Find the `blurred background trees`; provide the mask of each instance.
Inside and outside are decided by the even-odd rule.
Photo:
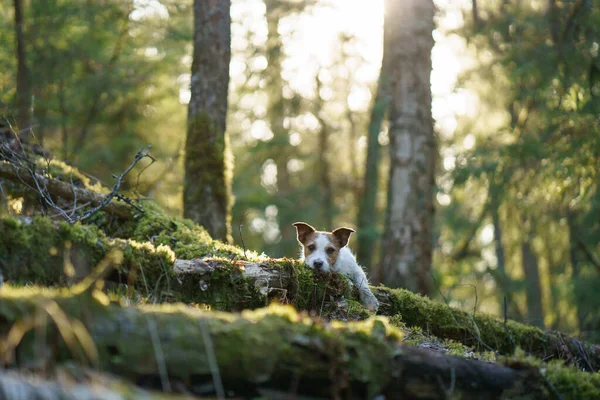
[[[429,234],[433,248],[430,297],[442,293],[449,303],[466,309],[489,312],[546,327],[581,333],[587,338],[600,339],[600,207],[600,133],[598,116],[600,109],[600,6],[589,0],[496,0],[462,1],[437,0],[431,75],[432,111],[439,157],[435,167],[434,205],[436,218]],[[231,0],[231,51],[227,127],[233,163],[231,232],[238,245],[242,233],[245,246],[276,256],[296,256],[298,252],[291,223],[301,219],[325,230],[344,225],[360,228],[351,245],[373,277],[382,265],[382,248],[388,192],[396,196],[401,189],[388,184],[392,127],[385,116],[390,114],[391,67],[386,54],[394,49],[383,27],[384,1],[337,0],[317,1],[271,0]],[[170,0],[95,1],[75,0],[18,0],[0,3],[0,114],[21,131],[31,124],[37,141],[100,180],[111,184],[111,174],[121,171],[142,144],[152,143],[158,162],[139,177],[129,177],[128,188],[155,199],[174,214],[183,214],[184,154],[193,54],[193,2]],[[388,0],[406,6],[410,1]],[[432,40],[423,32],[423,43]],[[428,75],[423,65],[420,76]]]

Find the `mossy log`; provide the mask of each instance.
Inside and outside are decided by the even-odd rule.
[[[55,223],[46,218],[37,218],[27,222],[14,218],[0,219],[0,267],[6,279],[10,282],[22,284],[65,285],[84,277],[114,249],[120,250],[123,259],[107,280],[126,284],[153,302],[175,301],[206,304],[217,310],[232,311],[262,307],[274,300],[284,303],[289,303],[302,310],[315,310],[325,318],[362,319],[371,314],[360,305],[344,278],[336,274],[316,276],[295,259],[270,259],[212,240],[202,229],[175,221],[161,222],[160,216],[147,215],[154,225],[146,225],[141,220],[133,237],[151,237],[154,243],[120,239],[110,239],[94,225]],[[392,322],[400,326],[418,327],[440,338],[455,340],[481,351],[492,350],[500,354],[512,354],[517,347],[541,359],[560,359],[587,371],[600,371],[600,346],[590,345],[557,332],[545,332],[540,329],[510,320],[506,321],[481,313],[471,314],[401,289],[395,290],[379,287],[373,289],[381,304],[379,314],[391,317]],[[64,267],[70,267],[76,276],[69,278]],[[193,258],[180,260],[179,255]],[[163,231],[158,231],[157,226],[164,226]]]
[[[92,207],[97,206],[103,202],[106,195],[94,190],[87,189],[78,185],[52,178],[50,175],[36,172],[31,173],[23,168],[8,162],[0,160],[0,178],[5,179],[18,184],[26,185],[36,190],[38,186],[49,193],[52,197],[59,197],[65,200],[72,201],[76,199],[79,204],[88,204]],[[113,200],[103,207],[103,211],[120,218],[127,219],[131,217],[132,213],[132,207],[124,202]],[[58,171],[57,163],[50,164]],[[69,166],[64,165],[63,170]]]
[[[181,390],[198,395],[212,395],[222,393],[245,396],[261,395],[273,399],[275,393],[290,393],[318,398],[361,399],[382,395],[388,398],[412,398],[443,399],[454,396],[464,399],[492,399],[528,395],[532,398],[547,398],[544,379],[538,369],[529,367],[513,368],[479,361],[462,359],[401,344],[402,333],[378,316],[361,322],[327,323],[311,319],[288,306],[276,306],[235,314],[200,310],[182,305],[125,307],[109,302],[102,293],[88,287],[76,288],[71,292],[60,292],[5,288],[0,293],[0,310],[1,354],[7,367],[35,369],[73,361],[115,374],[144,387],[156,390]]]

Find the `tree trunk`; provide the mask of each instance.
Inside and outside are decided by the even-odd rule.
[[[506,263],[504,247],[502,241],[502,228],[501,228],[499,212],[497,204],[491,204],[491,210],[492,220],[494,228],[494,242],[497,261],[497,276],[496,281],[501,290],[499,292],[500,296],[498,300],[500,305],[504,304],[504,297],[506,297],[507,310],[506,311],[509,317],[521,321],[523,320],[521,312],[513,297],[513,283],[506,270]]]
[[[434,9],[432,0],[399,0],[390,2],[386,12],[396,21],[390,33],[392,52],[390,78],[391,99],[389,112],[390,126],[390,169],[388,189],[388,198],[381,268],[382,282],[391,287],[404,287],[422,294],[429,294],[431,287],[430,273],[432,258],[433,236],[433,201],[435,145],[431,112],[431,91],[430,86],[432,38]]]
[[[228,157],[228,141],[226,135],[226,121],[228,93],[231,31],[230,16],[230,0],[194,0],[194,48],[191,79],[191,97],[188,110],[188,129],[186,143],[185,176],[183,200],[184,206],[184,215],[205,227],[212,236],[218,239],[230,240],[231,166]]]
[[[527,312],[529,323],[540,327],[544,327],[544,315],[542,294],[540,277],[537,256],[531,246],[530,238],[526,237],[522,244],[522,259],[526,288]]]
[[[29,124],[29,107],[31,99],[30,76],[27,64],[24,33],[23,9],[21,0],[14,0],[15,40],[16,38],[17,72],[17,107],[18,111],[17,120],[19,130],[25,129]]]
[[[265,89],[268,97],[267,116],[270,128],[273,134],[269,155],[273,160],[277,168],[277,197],[275,202],[278,208],[278,217],[280,233],[283,240],[280,244],[285,248],[297,247],[294,232],[292,225],[294,216],[296,212],[295,203],[289,201],[291,189],[290,174],[288,168],[288,163],[291,158],[289,142],[289,130],[284,124],[286,112],[286,100],[283,94],[284,82],[282,75],[282,64],[285,55],[283,49],[282,39],[278,31],[280,19],[284,16],[283,7],[280,0],[266,0],[267,39],[266,48],[267,66],[264,72],[266,85]]]
[[[389,65],[388,60],[390,56],[389,51],[389,32],[393,23],[392,16],[387,13],[384,23],[384,39],[382,63],[375,99],[372,107],[367,136],[367,152],[363,188],[363,194],[358,216],[357,243],[357,259],[360,264],[373,272],[373,255],[378,237],[377,224],[377,197],[379,190],[379,177],[380,151],[379,137],[386,112],[388,108],[390,99],[389,86]]]
[[[329,136],[331,128],[329,124],[324,118],[322,112],[324,104],[320,94],[321,84],[317,74],[315,79],[316,83],[316,95],[315,106],[313,111],[319,122],[320,127],[319,136],[319,155],[318,172],[321,189],[323,219],[321,223],[325,226],[327,230],[333,230],[334,205],[333,200],[333,191],[331,179],[331,167],[327,156],[330,152],[329,145]]]
[[[576,223],[576,213],[572,211],[567,211],[567,222],[569,234],[569,252],[572,271],[572,279],[575,283],[580,277],[581,264],[580,259],[580,252],[576,236],[577,228]],[[584,306],[579,299],[579,296],[575,295],[575,302],[577,309],[577,316],[580,331],[586,331],[588,328],[586,321],[587,313]]]

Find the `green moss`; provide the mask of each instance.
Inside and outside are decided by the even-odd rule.
[[[188,133],[185,162],[184,203],[184,210],[185,216],[190,218],[202,225],[207,226],[209,230],[216,238],[230,242],[231,238],[230,224],[231,196],[231,162],[224,125],[225,121],[219,122],[205,112],[198,112],[188,123]],[[198,142],[204,144],[199,146]]]
[[[576,400],[585,400],[600,399],[600,373],[594,373],[592,374],[579,371],[572,367],[564,366],[562,362],[558,361],[553,361],[542,367],[541,372],[552,385],[555,391],[561,395],[563,399]]]
[[[559,398],[573,400],[585,400],[600,399],[600,374],[584,372],[572,366],[565,365],[564,361],[560,360],[556,360],[546,363],[539,359],[528,354],[521,349],[517,349],[513,355],[499,358],[499,362],[506,366],[517,369],[532,369],[537,371],[541,379],[545,381],[546,390],[549,398]]]
[[[379,313],[386,315],[401,314],[401,321],[408,326],[417,326],[437,337],[454,340],[473,347],[477,351],[495,350],[502,354],[512,354],[517,346],[530,353],[543,357],[550,355],[559,358],[567,348],[574,354],[579,354],[578,344],[565,340],[558,334],[543,331],[535,327],[508,320],[505,327],[504,322],[495,317],[480,313],[473,315],[402,289],[391,289],[380,287],[375,289],[383,304]],[[586,349],[592,353],[593,349]]]
[[[207,257],[220,257],[251,261],[263,260],[267,257],[260,257],[256,252],[243,250],[238,247],[227,244],[212,238],[205,229],[186,219],[169,217],[158,205],[151,201],[143,201],[142,206],[144,213],[135,213],[132,219],[128,221],[113,221],[113,225],[109,224],[102,226],[108,235],[133,239],[140,242],[149,241],[156,245],[170,246],[178,259],[190,259]]]
[[[5,280],[15,283],[35,283],[41,285],[66,285],[84,277],[113,250],[117,249],[122,252],[123,258],[117,272],[125,277],[134,271],[142,270],[147,279],[152,282],[156,282],[159,276],[172,269],[175,254],[166,246],[154,246],[149,243],[139,243],[132,240],[110,239],[94,225],[70,224],[63,222],[56,222],[44,217],[36,217],[30,220],[14,218],[0,218],[0,262]]]

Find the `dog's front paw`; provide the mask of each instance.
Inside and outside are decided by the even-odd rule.
[[[379,303],[377,299],[370,290],[366,290],[361,292],[361,301],[366,308],[375,313],[378,311],[379,307]]]

